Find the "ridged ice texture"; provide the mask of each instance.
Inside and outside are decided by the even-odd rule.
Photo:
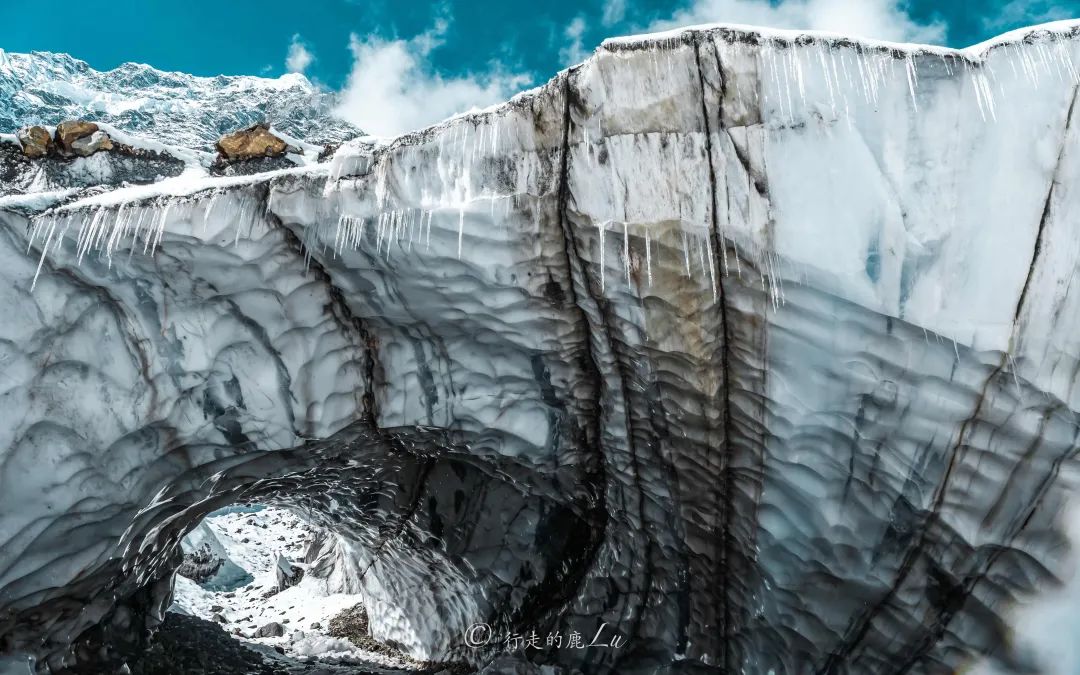
[[[463,656],[480,663],[494,654],[461,648],[462,629],[478,620],[502,630],[594,633],[603,622],[629,639],[624,648],[550,651],[548,661],[590,672],[860,673],[941,673],[986,656],[1008,669],[1026,666],[1006,642],[1009,604],[1067,574],[1067,548],[1056,521],[1077,481],[1078,263],[1077,40],[1073,27],[1029,32],[976,53],[871,45],[846,40],[715,28],[608,43],[588,62],[491,112],[456,119],[383,145],[355,144],[340,150],[331,166],[187,195],[87,208],[75,202],[32,217],[1,213],[4,395],[0,466],[0,645],[61,662],[75,636],[92,626],[113,640],[152,620],[166,593],[179,538],[209,510],[244,497],[289,504],[334,533],[317,566],[330,584],[365,594],[374,633],[422,657]]]
[[[339,142],[359,135],[359,130],[331,114],[337,99],[329,92],[321,91],[301,74],[288,74],[278,78],[243,76],[198,77],[183,73],[160,71],[144,64],[127,63],[108,71],[97,71],[82,61],[65,54],[38,52],[23,54],[0,51],[0,132],[14,133],[19,127],[31,124],[55,125],[64,120],[79,119],[105,122],[145,138],[197,150],[210,150],[221,135],[260,121],[268,121],[280,130],[313,143]]]

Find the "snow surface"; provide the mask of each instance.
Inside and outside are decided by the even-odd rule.
[[[226,620],[221,626],[245,643],[284,648],[287,656],[336,663],[380,664],[392,668],[408,668],[412,664],[382,654],[360,649],[347,640],[325,635],[330,619],[344,610],[364,602],[360,594],[327,593],[325,581],[307,575],[296,585],[268,596],[276,587],[276,568],[280,557],[305,570],[304,554],[314,534],[313,528],[288,509],[268,506],[252,512],[231,511],[211,513],[185,540],[184,549],[193,549],[212,539],[214,549],[254,577],[250,583],[232,591],[213,591],[177,574],[171,611],[182,611],[210,621],[218,613]],[[256,630],[270,622],[282,623],[286,633],[281,637],[255,637]],[[214,612],[215,605],[224,608]]]
[[[243,76],[198,77],[183,73],[161,71],[144,64],[127,63],[107,72],[96,71],[86,63],[67,55],[44,52],[25,54],[0,51],[0,132],[13,132],[23,125],[36,124],[54,125],[68,119],[87,119],[167,144],[210,152],[219,135],[265,120],[283,132],[316,143],[339,142],[357,135],[360,131],[331,115],[337,97],[317,87],[301,74],[288,74],[278,78]]]

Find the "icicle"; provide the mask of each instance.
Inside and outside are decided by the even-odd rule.
[[[622,224],[623,230],[623,256],[624,270],[626,281],[628,288],[632,288],[630,271],[631,272],[628,230],[628,225],[624,220]]]
[[[605,279],[606,275],[605,262],[605,240],[606,222],[602,222],[597,225],[599,233],[599,263],[601,279],[601,291],[604,292],[605,288]]]
[[[651,236],[650,231],[647,227],[645,233],[646,257],[646,261],[648,285],[651,289],[653,281],[651,267],[651,262],[652,258],[651,253]]]
[[[459,224],[458,231],[457,254],[458,261],[461,259],[463,238],[464,214],[464,204],[459,209]]]
[[[49,246],[52,240],[53,233],[55,228],[55,221],[49,225],[47,234],[43,245],[42,250],[32,283],[30,290],[32,293],[36,286],[36,282],[38,278],[48,251]]]
[[[918,112],[918,106],[916,97],[917,79],[916,64],[912,55],[909,54],[905,60],[905,67],[910,95],[914,112]]]
[[[708,260],[708,266],[712,291],[714,303],[718,297],[718,290],[716,274],[716,269],[712,245],[712,238],[707,232],[705,237],[707,246]]]
[[[691,278],[690,256],[689,251],[688,236],[685,230],[681,230],[682,238],[682,246],[684,255],[685,269],[687,278]]]

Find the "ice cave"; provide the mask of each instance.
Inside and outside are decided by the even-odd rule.
[[[176,672],[665,674],[1062,673],[1063,656],[1043,638],[1080,632],[1080,611],[1038,610],[1074,596],[1073,497],[1080,488],[1080,293],[1069,297],[1080,270],[1080,24],[1055,22],[960,50],[718,25],[608,40],[588,59],[502,104],[391,139],[370,137],[329,115],[331,103],[304,78],[200,78],[129,64],[105,73],[58,53],[0,53],[0,674],[67,675]],[[193,621],[225,639],[198,647],[203,670],[156,670],[140,661]],[[226,665],[237,653],[261,655],[247,670],[206,670],[205,660]],[[326,631],[352,615],[365,633],[351,642]],[[108,93],[110,106],[89,106],[78,88]],[[243,548],[256,530],[271,533],[266,551]],[[255,602],[245,610],[219,604],[227,594]]]

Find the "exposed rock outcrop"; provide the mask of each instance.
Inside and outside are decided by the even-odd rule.
[[[71,142],[71,150],[76,156],[83,157],[87,157],[101,150],[111,150],[114,146],[108,134],[104,131],[98,130],[89,135],[78,138]]]
[[[226,161],[231,162],[267,157],[279,157],[289,152],[298,152],[283,140],[272,133],[268,125],[260,123],[247,128],[222,136],[217,142],[216,147],[221,158]]]
[[[256,630],[255,635],[257,637],[279,637],[284,635],[284,628],[281,623],[275,622],[269,622]]]
[[[48,130],[40,126],[31,126],[20,128],[17,135],[23,154],[27,157],[33,159],[41,158],[47,156],[51,150],[53,142],[52,137]]]
[[[185,553],[182,565],[177,569],[178,574],[201,584],[206,582],[215,575],[225,562],[223,558],[214,555],[209,545],[203,544],[200,548],[190,553]]]
[[[59,152],[64,156],[72,156],[77,154],[74,145],[76,141],[89,137],[99,132],[99,126],[95,123],[82,120],[62,121],[56,128],[54,139]],[[86,148],[90,142],[85,142],[82,147]]]

